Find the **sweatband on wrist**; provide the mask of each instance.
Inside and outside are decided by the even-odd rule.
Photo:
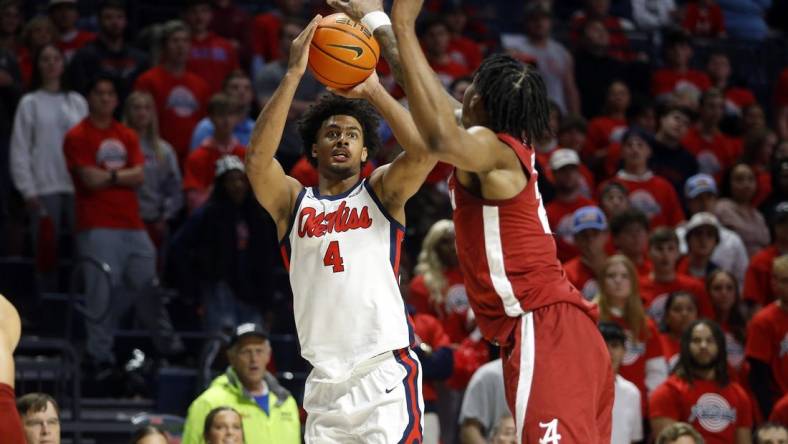
[[[374,11],[367,14],[361,19],[361,23],[373,33],[378,27],[387,25],[391,25],[391,20],[385,12],[381,11]]]

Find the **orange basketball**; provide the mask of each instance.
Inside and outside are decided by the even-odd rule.
[[[344,14],[338,13],[323,18],[318,25],[311,42],[308,63],[310,69],[317,79],[324,85],[338,89],[348,89],[362,82],[375,70],[379,57],[380,52],[379,45],[370,31],[360,23],[355,22]]]

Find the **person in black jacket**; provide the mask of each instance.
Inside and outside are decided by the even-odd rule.
[[[177,258],[180,280],[195,282],[203,311],[203,325],[208,332],[225,332],[242,323],[250,322],[263,324],[263,314],[273,309],[272,298],[278,296],[276,288],[277,277],[282,267],[277,251],[276,228],[272,220],[253,197],[246,177],[243,161],[236,156],[226,155],[217,161],[215,179],[211,196],[204,206],[194,212],[174,238],[170,258]]]

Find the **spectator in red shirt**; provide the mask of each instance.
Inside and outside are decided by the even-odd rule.
[[[627,61],[634,59],[635,55],[631,48],[626,32],[634,29],[634,25],[627,20],[610,15],[610,0],[586,0],[584,9],[576,12],[571,20],[570,27],[570,39],[575,47],[579,42],[583,27],[588,20],[598,20],[602,22],[608,32],[610,44],[608,50],[610,55],[618,59]]]
[[[50,18],[58,31],[59,37],[59,41],[58,45],[68,62],[76,51],[89,42],[95,40],[95,33],[80,30],[76,27],[79,17],[79,13],[77,5],[77,0],[50,0],[48,7],[48,13]]]
[[[700,172],[714,176],[719,179],[724,171],[730,168],[738,157],[742,141],[728,137],[720,131],[720,124],[724,115],[725,98],[719,89],[711,88],[703,93],[700,100],[699,117],[697,123],[689,127],[681,141],[682,145],[696,157]]]
[[[653,265],[652,271],[646,275],[641,275],[640,281],[641,295],[649,315],[658,323],[662,322],[666,301],[670,293],[677,291],[685,291],[691,293],[695,298],[698,305],[700,316],[705,317],[713,317],[713,311],[702,282],[692,277],[677,273],[676,268],[678,257],[678,239],[674,230],[667,227],[659,227],[652,232],[649,241],[649,256]]]
[[[607,257],[605,246],[608,241],[608,226],[605,216],[601,209],[595,206],[587,206],[578,209],[573,213],[572,222],[572,233],[575,245],[579,251],[579,255],[563,264],[565,271],[570,282],[589,300],[595,297],[599,287],[597,279]]]
[[[728,55],[723,51],[714,51],[709,55],[706,67],[706,71],[710,79],[713,86],[724,92],[725,98],[725,114],[734,116],[741,117],[743,109],[755,103],[755,98],[751,90],[747,88],[735,85],[731,82],[732,72],[730,61]]]
[[[63,149],[76,188],[77,247],[81,256],[91,258],[109,266],[110,281],[107,287],[105,271],[98,267],[84,267],[88,311],[99,318],[86,317],[87,346],[86,351],[97,374],[106,374],[105,370],[116,362],[113,353],[114,331],[125,312],[134,305],[138,318],[151,332],[157,349],[165,356],[183,352],[183,346],[174,332],[162,299],[157,292],[157,279],[155,269],[155,249],[144,228],[135,191],[143,181],[143,159],[137,136],[131,129],[114,120],[113,114],[118,104],[118,99],[112,78],[99,75],[88,88],[89,115],[66,134]]]
[[[439,16],[431,16],[423,20],[420,25],[418,35],[425,53],[427,59],[431,67],[438,76],[445,88],[448,88],[455,79],[465,76],[471,73],[470,69],[452,58],[449,51],[449,47],[451,40],[451,35],[449,27],[446,21]]]
[[[236,48],[226,39],[210,31],[209,27],[212,20],[212,12],[210,0],[190,0],[183,16],[185,22],[189,28],[191,36],[191,45],[186,69],[201,78],[208,84],[210,93],[221,91],[224,80],[229,74],[240,66]]]
[[[745,360],[744,352],[746,323],[740,303],[740,296],[739,287],[736,279],[730,272],[719,269],[711,273],[706,280],[706,289],[714,310],[714,319],[720,326],[725,334],[728,363],[732,369],[738,373],[742,371]]]
[[[593,172],[601,173],[605,158],[608,156],[608,147],[612,144],[621,142],[628,126],[626,118],[626,113],[629,106],[631,97],[629,88],[623,81],[615,80],[609,84],[602,115],[591,119],[588,124],[586,143],[583,150],[583,155],[586,160],[591,162]]]
[[[706,212],[700,212],[693,215],[685,226],[685,238],[687,245],[687,254],[681,258],[677,266],[677,272],[705,281],[708,275],[720,267],[712,259],[712,254],[720,242],[719,222],[713,214]]]
[[[788,255],[784,255],[774,260],[772,268],[772,285],[776,300],[762,309],[752,318],[748,327],[745,354],[750,365],[749,382],[756,399],[764,416],[768,417],[775,403],[788,392]]]
[[[20,418],[16,413],[16,405],[14,387],[16,374],[13,353],[21,336],[21,323],[19,315],[16,309],[4,296],[0,294],[0,409],[3,413],[0,417],[0,436],[10,444],[26,444],[25,436]]]
[[[282,24],[287,20],[299,22],[304,21],[304,0],[275,0],[275,8],[268,12],[257,15],[253,20],[251,32],[252,52],[252,63],[251,70],[253,78],[256,78],[259,71],[266,64],[287,56],[287,54],[281,52],[279,43]]]
[[[135,83],[135,89],[150,92],[155,99],[161,134],[174,148],[182,166],[189,152],[189,141],[195,126],[205,113],[205,107],[209,97],[209,88],[206,82],[198,76],[186,70],[186,66],[190,51],[189,30],[183,22],[172,20],[163,25],[159,42],[161,53],[161,63],[142,74]]]
[[[573,213],[579,208],[595,204],[592,200],[583,195],[581,185],[582,176],[579,171],[580,159],[576,152],[567,148],[561,148],[554,151],[550,157],[549,165],[552,172],[555,195],[554,199],[545,206],[548,220],[556,239],[559,260],[564,262],[576,256],[579,252],[574,244],[572,233],[573,229]]]
[[[702,319],[692,322],[682,335],[679,359],[669,379],[654,391],[649,400],[649,415],[653,433],[658,434],[667,427],[679,421],[688,421],[702,436],[707,444],[747,444],[751,443],[752,407],[746,391],[737,383],[732,381],[728,373],[724,336],[719,326],[712,321]]]
[[[646,405],[647,395],[666,379],[668,372],[668,367],[662,349],[656,325],[645,313],[639,292],[637,274],[631,261],[622,255],[618,254],[608,257],[600,274],[600,291],[595,300],[599,307],[600,320],[615,322],[624,329],[627,337],[625,345],[626,351],[619,370],[620,375],[637,386],[641,392],[644,412]]]
[[[777,206],[772,222],[774,237],[772,245],[761,250],[752,256],[745,275],[743,290],[743,298],[753,313],[761,307],[770,303],[775,299],[772,286],[772,265],[775,258],[788,253],[788,203],[783,203]]]
[[[452,59],[466,67],[469,73],[474,72],[481,63],[483,56],[480,44],[463,34],[468,22],[468,16],[461,2],[448,2],[447,9],[444,14],[444,18],[449,29],[451,36],[449,44],[449,52]]]
[[[771,192],[772,183],[771,172],[771,163],[773,153],[778,141],[775,133],[767,128],[750,131],[746,133],[743,140],[741,156],[740,158],[741,162],[748,164],[756,175],[756,193],[752,202],[755,207],[759,206],[764,202]]]
[[[651,93],[653,97],[661,101],[667,100],[673,92],[684,90],[689,91],[696,97],[711,86],[711,82],[706,73],[690,68],[690,61],[693,55],[693,50],[691,44],[691,38],[682,30],[676,30],[666,34],[663,46],[663,54],[665,67],[658,69],[653,73],[651,81]]]
[[[245,154],[245,147],[241,145],[233,135],[233,128],[242,118],[242,107],[235,99],[224,93],[218,93],[213,96],[208,105],[208,115],[214,127],[214,133],[212,137],[204,139],[200,146],[189,154],[184,166],[183,187],[186,194],[187,207],[190,212],[203,205],[210,195],[215,176],[216,162],[225,155],[232,154],[244,160]]]
[[[211,19],[210,30],[227,39],[237,51],[241,52],[240,57],[243,62],[242,65],[248,67],[251,55],[251,44],[250,39],[251,21],[251,17],[247,11],[240,7],[232,0],[213,0],[213,21]]]
[[[444,219],[436,222],[432,225],[423,240],[415,271],[415,276],[409,285],[408,302],[419,313],[428,313],[441,321],[444,330],[453,344],[460,344],[474,328],[470,312],[463,277],[458,265],[453,221]]]
[[[622,184],[628,189],[628,197],[631,205],[646,214],[652,227],[664,225],[674,227],[684,220],[684,214],[678,197],[675,190],[668,181],[652,172],[647,165],[652,152],[649,135],[639,129],[633,128],[626,132],[622,140],[622,168],[613,180]]]
[[[672,369],[678,361],[680,348],[680,339],[687,326],[698,318],[698,308],[694,296],[690,293],[683,291],[677,291],[669,294],[665,306],[665,312],[660,327],[660,339],[664,355],[670,369]]]
[[[635,208],[629,208],[610,218],[610,229],[615,250],[624,255],[635,265],[638,275],[641,276],[649,273],[652,266],[650,261],[647,256],[649,229],[648,220],[644,213]]]
[[[684,13],[684,18],[682,24],[683,28],[694,37],[709,38],[720,38],[725,36],[725,27],[724,20],[721,8],[712,0],[696,0],[687,4]]]

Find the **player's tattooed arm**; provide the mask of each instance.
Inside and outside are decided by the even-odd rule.
[[[289,109],[292,103],[298,85],[307,67],[309,45],[321,16],[317,15],[293,42],[289,58],[287,71],[283,79],[257,118],[253,129],[245,158],[246,172],[253,190],[258,200],[276,222],[280,239],[287,229],[291,208],[301,184],[294,179],[287,176],[279,163],[274,157],[281,140]]]

